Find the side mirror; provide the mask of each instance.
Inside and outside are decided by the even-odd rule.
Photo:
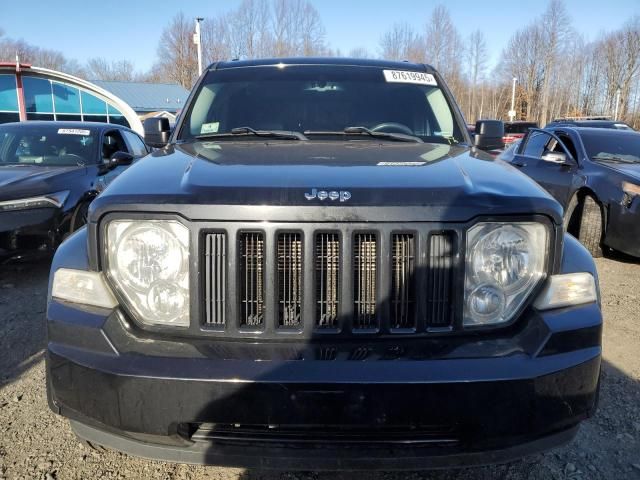
[[[149,118],[145,120],[143,125],[144,129],[144,140],[147,145],[154,148],[161,148],[167,145],[171,131],[168,118]]]
[[[109,168],[113,169],[118,166],[122,166],[131,165],[134,160],[134,156],[127,152],[121,151],[116,151],[111,157],[109,161]]]
[[[481,120],[476,122],[475,131],[475,135],[473,139],[473,143],[475,147],[481,150],[496,150],[505,148],[503,139],[504,133],[504,122],[497,120]]]
[[[567,156],[564,152],[552,152],[548,151],[541,156],[541,160],[552,163],[562,165],[572,165]]]

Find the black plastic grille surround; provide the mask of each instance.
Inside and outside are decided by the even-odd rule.
[[[458,251],[458,231],[402,230],[390,227],[360,231],[355,228],[335,231],[323,231],[301,226],[300,230],[271,228],[261,231],[241,227],[225,232],[204,232],[200,244],[203,251],[203,326],[232,331],[273,334],[290,332],[335,334],[424,333],[432,329],[442,331],[454,328],[457,299],[456,284],[461,269]]]

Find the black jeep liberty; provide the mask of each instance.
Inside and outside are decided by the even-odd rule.
[[[81,440],[142,456],[172,461],[248,467],[299,469],[412,469],[502,462],[568,442],[596,407],[600,372],[602,319],[595,266],[589,253],[563,230],[562,207],[527,176],[480,151],[501,142],[503,131],[499,122],[478,122],[473,146],[461,114],[441,76],[430,66],[396,62],[306,58],[223,62],[212,65],[199,79],[173,132],[160,118],[146,121],[146,140],[159,149],[124,172],[91,205],[88,225],[63,242],[52,264],[48,310],[47,385],[50,408],[68,418]]]

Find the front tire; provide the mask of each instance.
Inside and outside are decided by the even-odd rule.
[[[77,206],[71,218],[70,225],[69,233],[73,233],[87,223],[88,212],[89,206],[89,202],[85,201]]]
[[[598,258],[603,256],[603,250],[602,246],[604,229],[603,213],[600,205],[592,196],[586,195],[583,199],[580,205],[580,214],[579,229],[577,237],[580,242],[586,247],[594,258]]]

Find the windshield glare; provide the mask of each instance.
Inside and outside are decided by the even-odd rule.
[[[0,166],[7,165],[63,166],[71,166],[90,163],[91,158],[95,158],[97,131],[84,128],[70,128],[53,125],[44,126],[27,124],[16,127],[0,127]]]
[[[636,162],[640,163],[640,133],[631,133],[629,134],[591,134],[583,136],[583,142],[589,157],[595,160],[606,160],[611,159],[629,162]]]
[[[283,68],[271,66],[225,69],[209,72],[186,118],[177,140],[188,140],[200,136],[230,133],[233,128],[250,127],[257,130],[270,130],[302,132],[314,139],[323,139],[319,132],[334,132],[341,134],[346,127],[362,126],[375,131],[413,135],[429,142],[447,143],[464,141],[450,106],[439,86],[411,83],[387,82],[382,68],[367,67],[287,66]]]

